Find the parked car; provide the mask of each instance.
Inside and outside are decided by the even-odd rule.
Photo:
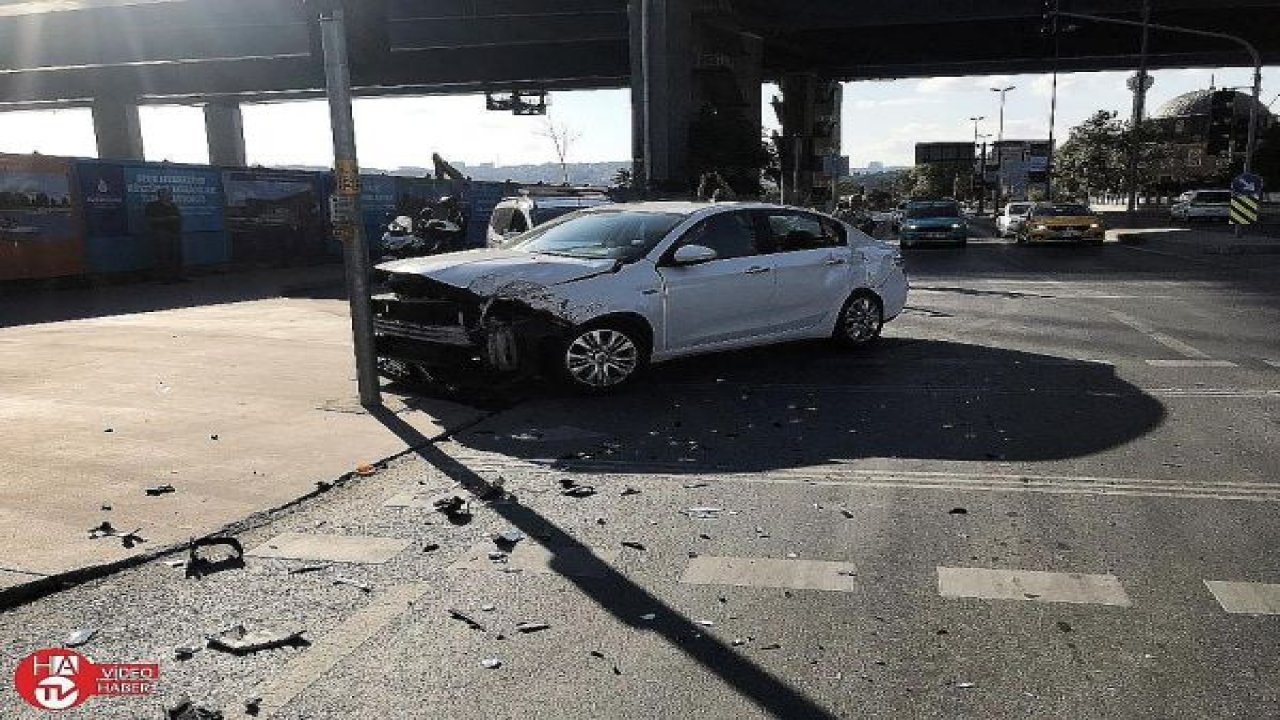
[[[495,206],[486,235],[487,247],[498,247],[516,236],[550,220],[580,209],[611,203],[610,198],[601,190],[594,188],[567,188],[548,187],[544,188],[525,188],[519,195],[505,198]]]
[[[1225,221],[1229,219],[1231,195],[1231,190],[1191,190],[1180,195],[1170,209],[1171,220],[1180,221],[1213,220]]]
[[[878,338],[883,325],[902,311],[909,287],[898,250],[824,214],[770,204],[654,202],[600,206],[576,211],[530,231],[507,246],[391,262],[377,266],[392,293],[374,297],[376,344],[383,373],[398,379],[435,378],[452,373],[533,373],[557,377],[579,390],[602,391],[624,385],[648,364],[692,355],[807,338],[832,338],[847,346],[861,346]]]
[[[997,236],[1003,238],[1018,235],[1025,220],[1026,213],[1031,209],[1033,203],[1025,202],[1019,203],[1009,203],[996,217]]]
[[[1105,236],[1105,227],[1101,218],[1088,207],[1079,203],[1043,203],[1033,205],[1026,216],[1021,230],[1018,235],[1018,243],[1023,244],[1030,242],[1063,241],[1101,245]]]
[[[957,202],[953,200],[922,200],[909,202],[903,211],[903,215],[898,233],[901,247],[908,247],[924,243],[945,243],[963,246],[967,243],[968,225]]]

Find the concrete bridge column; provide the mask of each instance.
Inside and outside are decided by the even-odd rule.
[[[842,89],[840,84],[813,73],[792,73],[783,77],[779,85],[783,95],[773,101],[782,130],[778,145],[781,162],[784,202],[798,205],[826,206],[832,201],[831,177],[824,167],[824,158],[838,156],[841,151],[840,137]]]
[[[138,105],[132,99],[124,100],[113,98],[96,98],[92,106],[92,117],[99,158],[117,160],[144,160],[142,135],[138,112]]]
[[[220,101],[210,103],[204,106],[205,127],[209,153],[209,163],[214,166],[241,167],[246,166],[246,157],[241,106],[235,102]]]
[[[688,188],[688,138],[692,99],[692,14],[689,0],[638,0],[630,6],[632,77],[634,171],[637,187],[658,194],[684,193]]]

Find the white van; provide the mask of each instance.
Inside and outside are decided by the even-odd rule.
[[[495,207],[488,226],[486,241],[487,247],[499,247],[508,240],[554,218],[580,209],[612,203],[602,190],[591,188],[548,187],[523,189],[519,195],[503,199]]]

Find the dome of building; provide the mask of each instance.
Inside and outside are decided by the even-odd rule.
[[[1214,91],[1205,89],[1189,92],[1178,96],[1164,103],[1154,114],[1153,118],[1179,118],[1209,115]],[[1234,97],[1234,113],[1239,118],[1247,118],[1253,101],[1252,94],[1233,90]],[[1265,124],[1271,119],[1270,113],[1262,102],[1258,102],[1259,116]]]

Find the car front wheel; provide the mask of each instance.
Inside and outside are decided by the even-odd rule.
[[[568,334],[554,357],[556,373],[564,383],[577,390],[597,393],[610,391],[627,385],[648,363],[648,345],[643,334],[628,324],[607,322],[579,327]]]
[[[862,346],[873,341],[880,336],[883,325],[883,308],[878,298],[868,292],[860,292],[853,295],[845,304],[842,310],[833,336],[840,344],[850,347]]]

